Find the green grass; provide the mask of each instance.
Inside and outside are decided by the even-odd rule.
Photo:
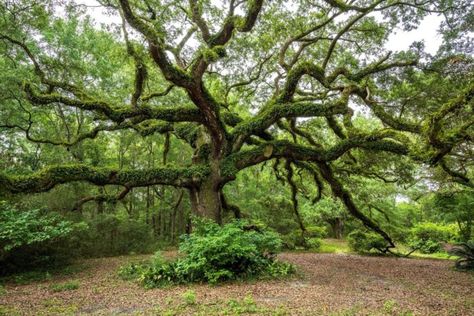
[[[457,258],[454,256],[452,256],[445,252],[438,252],[430,254],[425,254],[418,251],[416,251],[411,254],[410,254],[409,258],[430,259],[439,259],[450,260],[454,260]],[[396,247],[393,251],[394,251],[403,255],[404,254],[408,253],[412,250],[409,247],[403,244],[397,242]]]
[[[350,248],[346,240],[330,239],[322,239],[320,248],[315,252],[322,253],[355,253]],[[430,259],[456,260],[456,257],[452,256],[445,252],[438,252],[431,254],[424,254],[416,251],[410,255],[409,258]],[[410,252],[409,248],[403,244],[397,243],[396,249],[391,250],[402,255]],[[375,255],[381,253],[377,252],[374,252]]]
[[[0,305],[0,316],[12,316],[21,315],[14,307],[8,306]]]
[[[50,290],[54,292],[58,292],[75,290],[79,288],[79,282],[75,280],[71,281],[70,281],[63,283],[52,284],[50,287]]]
[[[187,290],[187,291],[183,293],[181,297],[186,305],[195,305],[196,303],[196,295],[195,291],[191,290]]]
[[[225,301],[219,301],[211,303],[201,303],[197,301],[194,291],[190,290],[185,292],[181,296],[181,302],[175,302],[171,299],[166,302],[164,306],[156,306],[154,312],[159,315],[165,315],[169,316],[174,315],[183,315],[183,314],[208,316],[233,315],[247,315],[251,314],[262,315],[270,315],[281,316],[290,314],[285,307],[270,308],[258,305],[250,294],[241,299],[236,299],[232,298]]]
[[[65,304],[63,300],[56,298],[51,298],[53,299],[48,299],[43,301],[43,305],[41,309],[35,314],[39,315],[76,315],[79,309],[77,305],[71,304]]]
[[[8,292],[7,291],[4,286],[5,285],[0,284],[0,296],[4,295]]]
[[[347,241],[343,240],[333,239],[322,239],[321,241],[321,245],[317,252],[322,253],[349,253],[352,251],[351,250],[348,245]]]
[[[454,260],[457,258],[454,256],[452,256],[445,252],[438,252],[430,254],[425,254],[418,252],[414,252],[411,256],[415,258],[419,258],[424,259],[422,258],[435,259]]]

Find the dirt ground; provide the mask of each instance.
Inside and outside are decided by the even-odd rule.
[[[131,260],[144,259],[138,256],[106,258],[85,260],[80,263],[84,268],[74,274],[66,276],[54,276],[46,281],[24,285],[6,284],[0,298],[0,314],[11,315],[62,315],[67,314],[124,315],[224,315],[247,314],[284,315],[474,315],[474,274],[458,272],[452,269],[452,261],[370,257],[342,254],[284,253],[279,258],[293,263],[298,267],[299,275],[291,279],[272,281],[256,281],[248,283],[233,283],[216,286],[202,285],[182,286],[148,290],[133,282],[121,280],[117,275],[117,269]],[[54,285],[72,281],[78,284],[78,288],[54,292]]]

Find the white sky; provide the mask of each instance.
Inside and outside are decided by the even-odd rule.
[[[429,15],[422,21],[416,30],[408,32],[400,30],[397,32],[391,34],[385,48],[394,51],[407,50],[413,42],[423,40],[425,44],[425,51],[433,56],[437,51],[442,42],[442,39],[440,35],[437,31],[442,21],[442,17],[435,15]]]
[[[394,33],[391,34],[385,47],[389,50],[396,52],[399,51],[407,50],[412,43],[416,41],[424,41],[425,45],[425,51],[433,56],[436,53],[442,41],[441,37],[437,31],[442,20],[442,17],[434,14],[426,17],[420,24],[417,29],[407,32],[400,29]],[[112,16],[105,14],[105,9],[98,7],[99,3],[95,0],[76,0],[75,2],[79,4],[83,4],[90,7],[88,9],[88,14],[96,21],[101,24],[121,23],[119,15]]]

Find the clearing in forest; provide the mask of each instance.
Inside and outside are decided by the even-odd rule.
[[[22,285],[7,282],[0,297],[0,314],[11,315],[93,314],[98,315],[124,314],[133,315],[232,315],[243,314],[272,315],[474,315],[474,274],[458,272],[452,269],[452,262],[444,260],[408,259],[377,257],[367,257],[343,254],[286,253],[279,258],[296,264],[300,273],[295,278],[272,281],[258,281],[247,283],[230,283],[216,286],[202,285],[180,286],[147,290],[136,284],[121,280],[117,275],[117,269],[129,261],[143,260],[144,256],[117,257],[85,260],[78,263],[80,270],[65,276],[51,276],[48,280]]]

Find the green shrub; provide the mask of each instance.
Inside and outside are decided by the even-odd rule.
[[[456,260],[456,264],[455,265],[457,269],[464,270],[474,270],[474,240],[470,240],[470,241],[463,243],[459,244],[448,252],[452,255],[454,255],[460,257],[460,258]]]
[[[196,303],[196,295],[195,291],[191,290],[188,290],[181,295],[183,300],[186,306],[187,305],[195,305]]]
[[[319,247],[316,240],[327,236],[327,230],[325,227],[315,226],[307,227],[304,233],[299,229],[294,230],[286,235],[282,236],[282,244],[285,249],[289,249],[291,250],[299,248],[310,249],[318,249]]]
[[[56,263],[64,261],[59,250],[61,245],[76,232],[85,230],[87,226],[83,223],[75,223],[66,220],[58,214],[35,209],[36,210],[19,210],[3,202],[0,202],[0,267],[1,265],[0,274],[22,271],[20,270],[35,266],[44,266],[54,262]]]
[[[311,250],[318,250],[321,246],[322,243],[320,238],[312,237],[314,238],[307,238],[306,241],[307,248]]]
[[[118,271],[118,274],[122,279],[127,280],[133,280],[139,278],[142,273],[144,273],[145,267],[143,264],[133,263],[131,263],[120,267]]]
[[[388,245],[385,239],[377,233],[371,231],[353,230],[348,236],[348,242],[351,249],[357,252],[362,253],[367,253],[374,249],[381,251]]]
[[[408,244],[411,248],[416,249],[423,253],[433,253],[438,252],[442,250],[441,243],[446,242],[452,241],[456,234],[456,229],[451,225],[443,225],[435,223],[426,222],[416,224],[411,230]]]
[[[304,240],[301,234],[301,231],[296,231],[288,234],[284,235],[281,237],[282,241],[282,247],[285,249],[289,250],[293,250],[297,248],[298,247],[302,248],[304,244]]]
[[[327,235],[327,228],[323,226],[310,226],[306,228],[306,232],[305,235],[307,238],[325,238]]]
[[[215,283],[223,281],[265,276],[274,277],[291,274],[295,269],[290,265],[278,262],[275,258],[276,254],[281,248],[281,241],[276,233],[266,230],[263,227],[252,225],[245,221],[235,221],[221,227],[217,224],[201,220],[196,225],[192,234],[183,237],[179,249],[181,255],[176,261],[168,262],[156,254],[149,266],[129,266],[118,271],[125,277],[139,274],[138,279],[147,287],[155,287],[170,284],[176,284],[194,282],[202,282]]]

